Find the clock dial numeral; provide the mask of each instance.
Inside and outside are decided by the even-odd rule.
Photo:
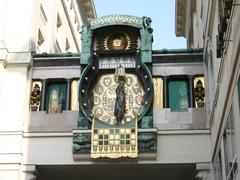
[[[106,57],[102,57],[98,59],[99,69],[114,69],[118,67],[120,65],[124,68],[135,68],[136,66],[136,59],[133,57],[112,57],[114,58]]]

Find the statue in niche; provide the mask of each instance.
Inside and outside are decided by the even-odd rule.
[[[146,28],[149,32],[150,33],[154,32],[153,31],[153,29],[151,27],[151,23],[152,21],[150,17],[145,17],[144,15],[143,20],[143,26],[145,30]]]
[[[50,93],[49,99],[48,112],[49,113],[57,113],[61,112],[61,105],[59,99],[58,92],[54,87]]]
[[[125,69],[121,67],[121,64],[117,69],[117,73],[116,73],[118,77],[118,85],[116,89],[116,98],[115,105],[114,114],[116,117],[116,124],[119,125],[121,123],[125,113],[126,109],[125,94],[124,89],[125,79],[124,75],[125,73]]]
[[[30,105],[31,107],[31,111],[38,111],[40,106],[40,102],[41,94],[40,86],[37,84],[35,84],[32,91],[31,96],[31,101]]]
[[[205,99],[204,101],[205,97],[205,87],[204,89],[203,84],[201,80],[198,80],[196,84],[196,87],[194,89],[195,92],[194,93],[196,105],[196,107],[200,107],[200,108],[205,106]]]

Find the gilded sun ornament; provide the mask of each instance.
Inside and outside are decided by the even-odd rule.
[[[104,44],[103,45],[105,50],[129,50],[131,45],[131,40],[132,42],[130,35],[126,33],[123,33],[117,32],[115,33],[111,33],[110,35],[106,36],[104,40]]]

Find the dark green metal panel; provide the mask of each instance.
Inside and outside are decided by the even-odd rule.
[[[171,111],[187,111],[188,109],[188,86],[186,81],[182,80],[173,80],[175,81],[170,81],[168,84],[169,103],[169,108],[171,108]]]
[[[143,29],[140,30],[141,40],[140,48],[141,52],[141,59],[142,63],[152,63],[152,50],[153,34],[152,36],[153,29],[151,27],[151,18],[147,17],[143,17]]]
[[[130,16],[117,14],[116,15],[106,16],[91,20],[90,22],[91,30],[92,30],[103,27],[115,25],[123,25],[130,26],[138,28],[142,28],[143,24],[142,22],[142,18],[137,17],[133,16]]]
[[[82,53],[81,51],[80,62],[82,64],[89,64],[91,59],[92,53],[92,32],[89,28],[88,24],[87,26],[83,26],[81,34],[82,34],[81,37],[82,44],[81,49]]]
[[[152,116],[144,116],[141,121],[141,127],[144,128],[152,128],[153,126],[153,120]]]

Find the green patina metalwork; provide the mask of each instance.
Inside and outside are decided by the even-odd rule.
[[[138,135],[138,149],[140,153],[156,153],[157,149],[157,134],[154,130],[154,132],[139,132]]]
[[[130,26],[138,28],[142,28],[143,23],[142,22],[142,18],[137,17],[133,16],[123,15],[118,14],[114,15],[106,16],[91,20],[90,22],[91,30],[93,30],[102,27],[114,25],[123,25]]]
[[[83,26],[81,33],[81,38],[82,46],[81,50],[82,50],[80,57],[80,62],[82,65],[87,64],[89,64],[91,59],[92,53],[92,32],[89,27],[89,25],[85,26]]]
[[[91,143],[91,133],[86,133],[85,130],[90,129],[92,124],[90,116],[91,116],[89,109],[90,104],[88,102],[91,98],[89,92],[92,83],[95,82],[94,79],[97,79],[98,72],[93,61],[93,39],[94,30],[99,28],[108,27],[116,25],[131,26],[139,29],[140,35],[140,59],[139,64],[135,70],[138,76],[144,87],[146,93],[145,102],[141,111],[141,119],[139,124],[141,128],[148,130],[153,127],[152,108],[153,89],[152,80],[152,46],[153,38],[152,34],[153,30],[151,27],[151,18],[146,17],[140,18],[132,16],[120,15],[114,15],[112,16],[107,16],[92,20],[90,22],[88,25],[82,27],[81,37],[82,43],[82,51],[80,55],[81,73],[80,77],[79,94],[80,108],[78,122],[78,127],[80,131],[78,133],[74,133],[73,142],[73,153],[90,153]],[[138,133],[139,139],[138,141],[139,145],[139,152],[156,152],[157,136],[156,130],[153,132],[150,131]],[[106,124],[99,122],[99,128],[109,128]],[[126,124],[122,126],[130,127],[134,126],[130,123],[126,123]]]
[[[152,116],[144,116],[141,121],[141,127],[144,128],[152,128],[153,126],[153,120]]]
[[[152,50],[153,34],[152,36],[153,29],[151,27],[151,18],[147,17],[143,17],[143,27],[140,31],[141,39],[141,46],[140,51],[141,49],[141,57],[142,63],[152,63]]]
[[[146,132],[139,132],[138,135],[138,152],[141,153],[156,153],[157,149],[157,132],[155,131],[148,131]],[[91,147],[91,133],[83,132],[81,133],[74,133],[73,136],[73,153],[76,154],[86,153],[90,153]]]
[[[153,52],[162,54],[166,54],[179,53],[177,54],[184,53],[201,53],[203,52],[203,48],[183,48],[179,49],[168,49],[154,50]]]
[[[173,80],[168,83],[169,105],[169,109],[170,107],[171,111],[188,111],[188,105],[189,107],[188,98],[188,86],[186,81],[182,80]]]
[[[74,133],[73,136],[73,153],[90,153],[91,145],[91,133],[88,133],[85,132],[81,133]]]

